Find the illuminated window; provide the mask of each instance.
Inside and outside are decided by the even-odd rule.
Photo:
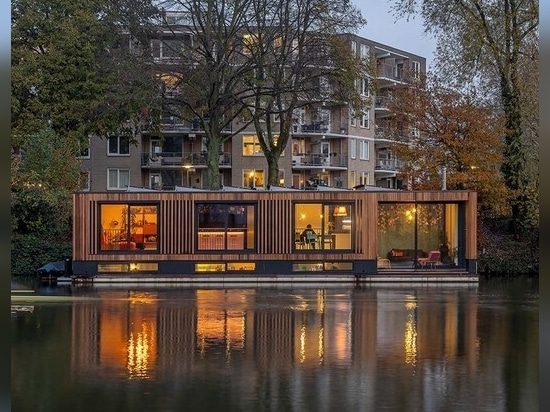
[[[103,204],[100,207],[100,250],[105,251],[133,251],[138,252],[158,249],[158,207],[154,205]]]
[[[245,169],[243,171],[243,187],[256,188],[260,188],[264,187],[265,178],[265,174],[263,170]]]
[[[311,251],[351,250],[352,246],[352,241],[354,210],[353,204],[346,202],[339,203],[296,203],[294,206],[294,244],[296,249]],[[310,230],[315,234],[312,236]]]
[[[244,135],[243,138],[243,156],[254,156],[263,155],[263,152],[260,146],[257,135]]]
[[[222,263],[216,262],[214,263],[196,263],[195,266],[195,271],[204,273],[205,272],[224,272],[226,271],[226,267],[225,263]]]
[[[254,271],[256,267],[254,262],[228,262],[227,265],[227,270],[230,271],[241,271],[239,272],[246,271]]]
[[[198,219],[198,237],[197,246],[198,250],[247,250],[254,249],[255,245],[254,220],[254,206],[246,204],[197,203]]]
[[[158,262],[121,262],[119,263],[99,263],[97,268],[99,273],[121,273],[144,272],[158,272]]]
[[[254,34],[245,34],[242,39],[243,45],[243,54],[248,55],[252,54],[255,48],[256,50],[257,48],[258,36]]]

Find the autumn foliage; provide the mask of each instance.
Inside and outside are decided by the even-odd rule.
[[[480,210],[494,216],[506,216],[510,213],[509,206],[510,193],[505,184],[500,168],[502,164],[504,147],[503,138],[505,131],[503,117],[489,105],[485,104],[474,95],[462,93],[444,88],[436,80],[429,83],[421,82],[396,89],[392,96],[391,110],[396,114],[388,124],[394,137],[393,151],[403,163],[402,174],[412,189],[441,189],[443,184],[443,170],[445,170],[446,189],[477,190]]]

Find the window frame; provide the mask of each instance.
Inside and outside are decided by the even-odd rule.
[[[113,136],[108,136],[106,140],[107,140],[107,156],[119,156],[130,157],[130,136],[125,136],[115,135]],[[116,138],[116,151],[111,151],[111,141]],[[127,144],[127,153],[121,152],[121,147],[126,147]],[[120,140],[122,139],[128,140],[126,142]]]
[[[303,253],[334,253],[334,251],[351,251],[354,247],[354,238],[355,228],[352,219],[355,215],[355,206],[353,201],[346,200],[338,202],[332,201],[318,201],[314,202],[296,201],[292,202],[292,233],[294,234],[293,245],[293,251]],[[316,234],[315,247],[308,247],[301,235],[309,223]],[[336,215],[336,209],[343,207],[346,209],[347,215]],[[347,243],[346,247],[337,247],[339,243]]]
[[[98,252],[103,253],[121,252],[124,253],[158,253],[159,249],[159,226],[160,202],[102,202],[98,204],[98,214],[99,218],[98,227],[99,234],[98,243]],[[108,209],[119,209],[119,213],[111,214]],[[152,236],[155,240],[149,240]],[[154,225],[154,227],[147,227],[150,225]],[[150,230],[145,234],[147,228]],[[151,233],[150,229],[155,229]],[[154,216],[153,220],[150,216]]]
[[[130,185],[130,169],[128,168],[107,168],[107,190],[127,190],[127,189]],[[120,184],[121,176],[121,172],[127,172],[128,176],[127,181],[128,179],[128,182],[126,186],[121,186]],[[110,183],[110,173],[111,173],[116,171],[117,175],[117,186],[111,186]]]
[[[369,160],[370,158],[370,145],[368,140],[364,139],[360,139],[358,147],[359,157],[360,160]]]
[[[212,253],[212,251],[221,251],[225,252],[230,251],[238,253],[252,253],[256,251],[256,230],[257,204],[253,202],[227,202],[219,203],[208,201],[200,201],[195,203],[195,214],[196,226],[195,235],[196,249],[197,253]],[[207,208],[208,211],[213,210],[221,221],[217,222],[211,222],[210,219],[201,226],[201,222],[205,219],[201,217],[201,213],[206,213]],[[232,235],[236,237],[238,243],[238,236],[242,234],[242,248],[231,247],[232,243],[231,239]],[[244,222],[237,222],[237,216],[241,214],[244,216]],[[231,223],[230,215],[233,215],[233,223]],[[221,247],[207,247],[210,246],[219,246],[221,240]],[[218,226],[211,226],[212,223],[218,224]],[[239,212],[239,208],[241,213],[233,213]]]

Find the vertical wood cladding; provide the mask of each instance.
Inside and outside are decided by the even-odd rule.
[[[360,259],[376,259],[378,239],[377,222],[378,206],[379,202],[402,203],[461,203],[465,205],[466,243],[466,259],[476,259],[477,199],[475,192],[459,191],[382,191],[378,192],[358,191],[299,191],[275,192],[258,190],[250,192],[224,192],[218,191],[185,193],[177,192],[80,192],[73,195],[73,259],[81,261],[126,261],[138,259],[142,261],[177,260],[229,260],[301,260],[316,259],[337,260]],[[294,249],[294,203],[335,203],[344,202],[353,204],[354,212],[350,217],[353,221],[352,250],[312,253],[305,253]],[[217,252],[199,252],[196,247],[197,216],[194,206],[197,202],[244,203],[256,206],[253,229],[256,250],[224,250]],[[109,252],[100,251],[100,207],[102,203],[158,204],[158,250],[142,252],[126,251]]]

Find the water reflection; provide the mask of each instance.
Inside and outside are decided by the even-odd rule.
[[[511,309],[506,299],[488,298],[475,286],[419,287],[268,288],[157,288],[132,290],[90,287],[70,289],[70,298],[91,297],[96,299],[74,300],[68,305],[34,303],[34,311],[13,319],[12,365],[15,378],[12,393],[19,410],[52,410],[43,404],[56,405],[55,391],[38,406],[31,396],[23,395],[32,388],[16,384],[30,374],[37,373],[48,379],[47,372],[63,368],[63,356],[26,358],[28,351],[49,348],[50,355],[64,348],[71,380],[55,375],[72,393],[72,403],[84,411],[87,399],[112,385],[134,394],[124,410],[175,410],[186,405],[191,410],[377,410],[387,408],[396,410],[507,410],[506,387],[523,396],[522,403],[538,408],[531,385],[537,385],[538,350],[533,354],[538,338],[538,297],[522,297],[522,305]],[[34,327],[46,319],[56,342],[55,347],[41,335],[37,337]],[[522,360],[510,372],[510,344]],[[150,386],[135,388],[129,382],[150,382]],[[178,387],[177,392],[160,390]],[[34,316],[34,322],[22,319]]]

